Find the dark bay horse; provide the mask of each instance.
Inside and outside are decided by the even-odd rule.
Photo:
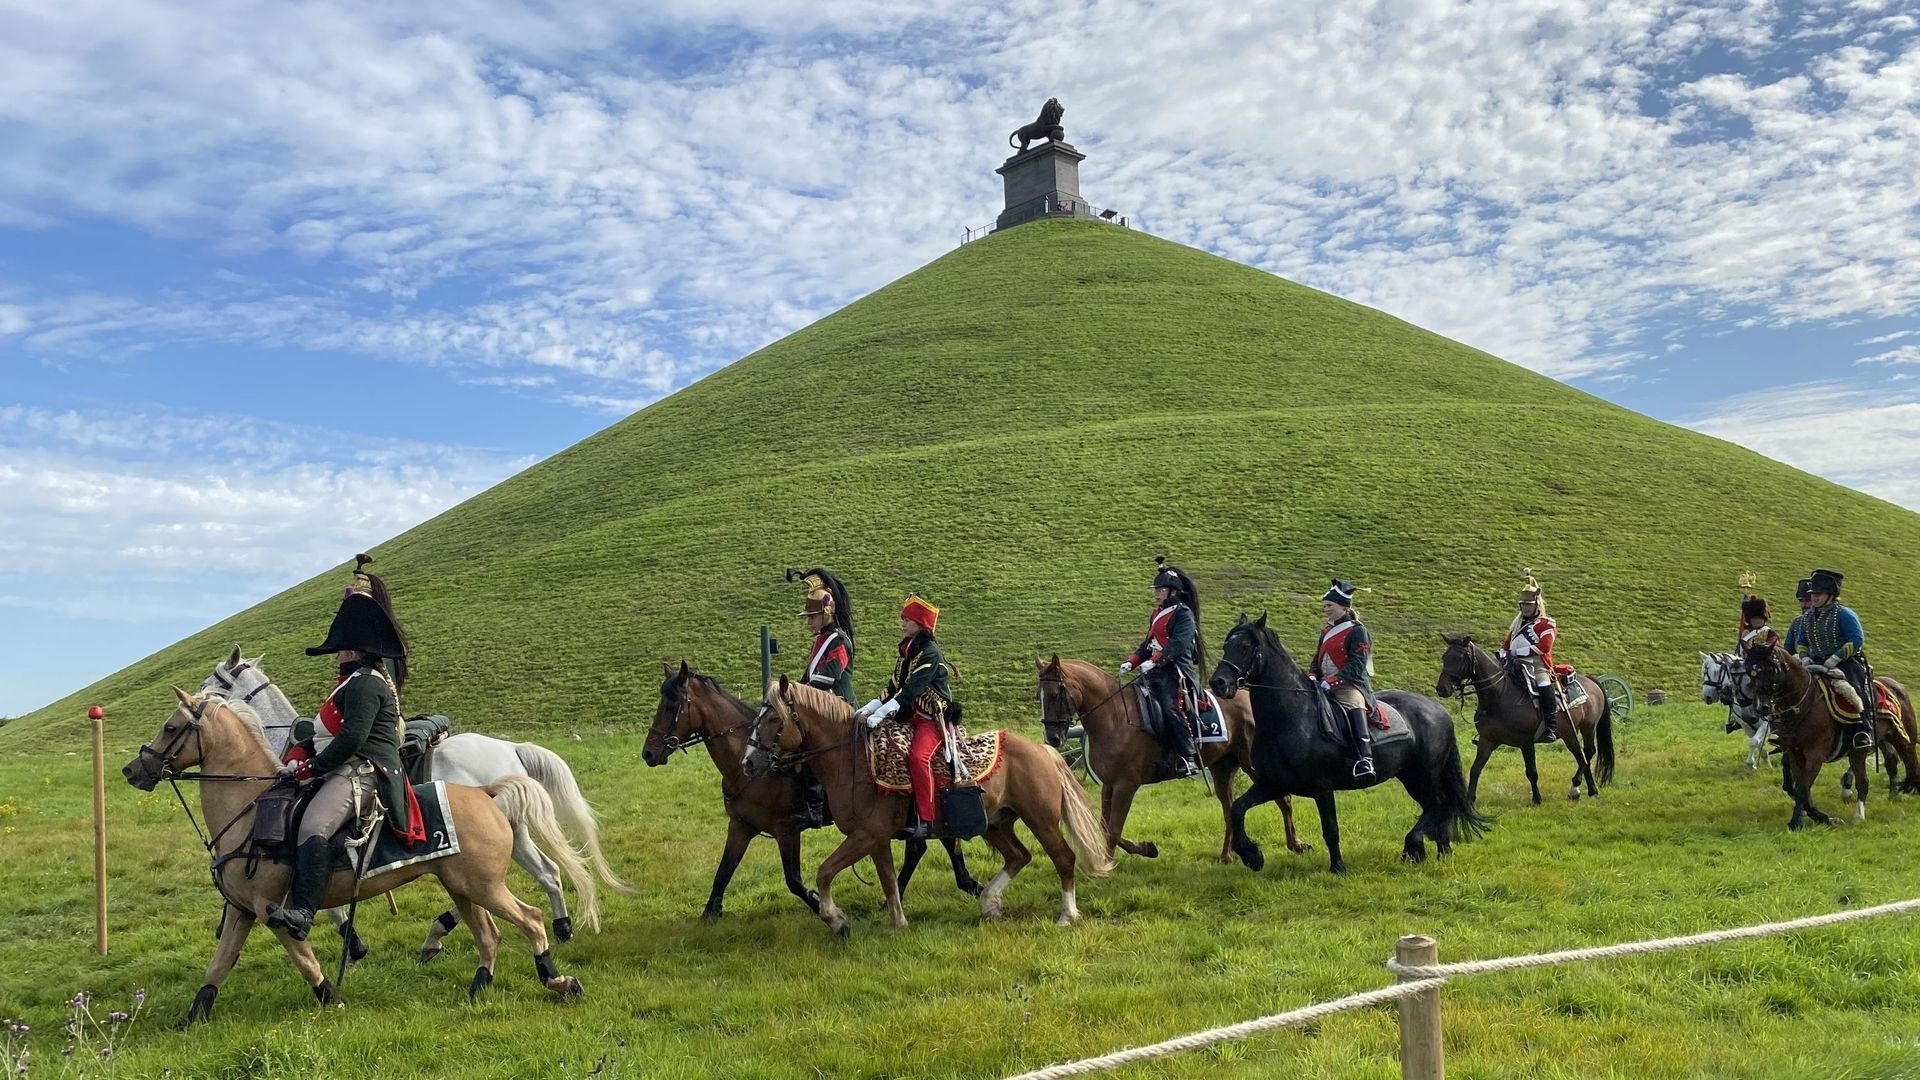
[[[1767,712],[1782,758],[1783,788],[1795,802],[1788,828],[1800,831],[1809,817],[1821,824],[1833,824],[1833,819],[1812,804],[1813,785],[1825,763],[1847,757],[1855,800],[1854,821],[1865,821],[1868,788],[1868,748],[1851,748],[1846,727],[1833,715],[1817,686],[1818,678],[1797,658],[1776,645],[1759,644],[1745,655],[1747,670],[1754,680],[1756,695]]]
[[[1121,681],[1100,666],[1082,660],[1062,660],[1056,653],[1050,660],[1038,660],[1038,691],[1047,745],[1059,750],[1072,723],[1079,721],[1085,731],[1089,767],[1101,786],[1101,808],[1110,856],[1116,846],[1134,855],[1156,859],[1159,851],[1153,841],[1133,842],[1122,835],[1134,796],[1150,777],[1163,751],[1155,737],[1141,730],[1137,694],[1129,690],[1123,694]],[[1233,776],[1238,769],[1252,778],[1253,714],[1248,699],[1236,698],[1219,701],[1229,741],[1197,746],[1199,763],[1211,773],[1212,785],[1223,814],[1223,843],[1219,858],[1224,863],[1233,862],[1232,837]],[[1297,854],[1310,849],[1297,840],[1290,796],[1279,797],[1289,849]]]
[[[892,927],[906,926],[889,841],[905,826],[911,797],[879,791],[874,781],[867,753],[866,726],[849,705],[837,696],[780,678],[767,688],[767,700],[754,722],[751,746],[745,763],[748,776],[765,775],[780,761],[803,756],[825,787],[835,823],[847,839],[821,864],[816,877],[820,917],[842,938],[851,931],[846,915],[833,902],[831,888],[836,875],[862,858],[871,857],[880,879]],[[1006,860],[979,896],[983,919],[1000,917],[1004,890],[1033,856],[1013,832],[1014,821],[1024,822],[1051,859],[1062,884],[1062,906],[1056,924],[1068,925],[1077,920],[1076,869],[1104,878],[1114,866],[1097,841],[1102,829],[1083,790],[1058,751],[1006,732],[999,767],[980,781],[989,827],[984,837]]]
[[[1512,746],[1520,749],[1535,805],[1541,802],[1536,764],[1535,735],[1542,723],[1530,689],[1510,676],[1502,663],[1483,649],[1468,635],[1442,635],[1447,645],[1435,691],[1439,696],[1475,694],[1476,753],[1468,785],[1468,799],[1477,801],[1477,784],[1484,766],[1498,746]],[[1611,782],[1615,767],[1610,703],[1601,687],[1592,679],[1575,674],[1588,696],[1580,705],[1562,713],[1566,720],[1558,733],[1577,764],[1568,791],[1569,800],[1580,798],[1580,781],[1584,775],[1589,796],[1598,798],[1598,786]],[[1597,783],[1593,762],[1600,763]]]
[[[790,818],[795,804],[795,776],[784,772],[749,778],[742,765],[755,712],[709,677],[693,672],[683,661],[678,671],[666,667],[660,702],[641,755],[649,768],[666,763],[674,752],[704,744],[721,778],[723,800],[728,819],[728,834],[702,917],[710,919],[722,917],[724,894],[748,846],[758,835],[771,835],[779,851],[786,885],[792,893],[818,914],[819,897],[802,882],[800,862],[800,831]],[[943,841],[951,860],[958,889],[977,897],[983,888],[970,876],[960,849],[951,839]],[[924,840],[907,841],[899,882],[902,893],[928,847]]]
[[[1257,871],[1265,864],[1261,848],[1245,835],[1244,820],[1247,810],[1283,795],[1302,795],[1315,799],[1333,873],[1345,873],[1334,792],[1367,788],[1397,777],[1422,810],[1404,841],[1402,859],[1417,863],[1426,859],[1425,839],[1433,840],[1441,857],[1450,853],[1453,840],[1484,832],[1492,823],[1479,814],[1468,797],[1450,714],[1438,701],[1411,692],[1385,691],[1374,695],[1401,713],[1412,729],[1413,738],[1374,748],[1375,776],[1354,778],[1349,753],[1321,731],[1317,691],[1267,624],[1266,614],[1251,622],[1243,615],[1228,635],[1210,683],[1215,695],[1231,699],[1242,687],[1249,692],[1256,721],[1253,755],[1254,786],[1233,803],[1234,850],[1249,868]]]

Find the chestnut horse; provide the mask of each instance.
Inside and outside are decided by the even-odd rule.
[[[286,896],[291,872],[288,865],[262,859],[250,873],[247,858],[226,858],[248,842],[257,798],[275,782],[278,761],[251,706],[214,696],[194,697],[175,687],[179,703],[158,732],[121,771],[129,783],[141,791],[152,791],[162,779],[199,781],[202,815],[213,833],[214,883],[228,907],[205,979],[180,1026],[209,1018],[218,992],[255,923]],[[345,868],[332,873],[322,904],[329,907],[384,894],[428,874],[438,877],[473,932],[480,964],[468,991],[471,999],[492,982],[492,967],[501,937],[492,915],[506,919],[528,935],[541,983],[564,998],[580,994],[579,981],[556,970],[540,911],[518,899],[505,884],[514,849],[514,828],[524,824],[559,863],[577,890],[591,874],[561,834],[547,793],[529,777],[509,776],[482,788],[447,783],[448,812],[461,844],[457,853],[388,870],[360,880],[356,894],[354,871]],[[282,946],[323,1005],[338,997],[309,944],[274,928]]]
[[[1071,723],[1080,722],[1086,735],[1088,765],[1101,787],[1101,805],[1109,857],[1116,846],[1130,854],[1153,859],[1159,855],[1156,843],[1126,840],[1123,831],[1135,794],[1147,783],[1163,752],[1156,738],[1142,730],[1137,695],[1106,670],[1091,662],[1060,658],[1056,653],[1050,660],[1038,660],[1038,690],[1046,742],[1057,750],[1063,745]],[[1220,862],[1233,863],[1232,834],[1233,777],[1236,771],[1251,773],[1254,722],[1249,698],[1217,699],[1229,740],[1197,746],[1199,763],[1211,773],[1213,790],[1222,810],[1224,828]],[[1288,849],[1296,854],[1311,849],[1297,839],[1290,795],[1278,799],[1283,814]]]
[[[1855,801],[1854,822],[1865,821],[1869,749],[1851,747],[1850,729],[1831,713],[1826,696],[1818,691],[1819,678],[1801,660],[1780,647],[1760,644],[1749,650],[1744,659],[1755,686],[1756,695],[1770,721],[1782,757],[1783,789],[1795,802],[1788,828],[1799,831],[1808,817],[1825,825],[1833,820],[1811,803],[1812,787],[1825,764],[1845,757],[1849,760],[1848,786]],[[1890,678],[1876,678],[1893,693],[1901,712],[1892,720],[1875,718],[1876,737],[1883,746],[1892,748],[1908,769],[1905,781],[1895,779],[1894,766],[1889,762],[1889,794],[1920,792],[1914,757],[1915,712],[1905,686]]]
[[[899,929],[907,924],[894,871],[890,841],[905,825],[910,804],[908,795],[884,793],[876,786],[868,759],[865,725],[848,703],[832,694],[792,682],[783,675],[768,687],[766,701],[753,724],[745,766],[748,776],[766,776],[784,761],[806,760],[826,789],[832,813],[846,840],[821,864],[816,876],[820,917],[842,938],[851,932],[846,914],[832,901],[832,882],[839,872],[870,856],[879,875],[891,926]],[[1062,906],[1056,924],[1068,925],[1079,919],[1074,878],[1080,864],[1090,876],[1105,877],[1112,871],[1113,861],[1095,843],[1101,827],[1083,790],[1059,752],[1011,733],[1004,734],[1001,765],[981,782],[989,825],[985,838],[1006,860],[979,896],[983,919],[1000,917],[1004,890],[1032,855],[1012,831],[1015,818],[1026,823],[1052,860],[1062,885]]]
[[[1517,747],[1522,755],[1534,805],[1542,802],[1536,765],[1535,736],[1542,723],[1530,688],[1515,680],[1500,661],[1483,649],[1468,635],[1441,635],[1447,644],[1435,693],[1440,696],[1475,694],[1476,754],[1468,782],[1468,800],[1477,800],[1477,786],[1482,770],[1495,750],[1502,745]],[[1577,764],[1569,786],[1568,799],[1580,799],[1580,781],[1584,775],[1589,796],[1598,798],[1598,787],[1611,781],[1615,768],[1610,701],[1594,679],[1575,674],[1588,696],[1580,705],[1562,712],[1558,733]],[[1599,763],[1598,781],[1592,764]]]
[[[665,764],[675,752],[704,744],[720,776],[723,801],[729,824],[726,842],[702,917],[720,919],[725,891],[749,844],[761,834],[772,836],[778,848],[787,889],[818,913],[818,896],[803,884],[800,865],[800,831],[791,819],[795,803],[795,778],[790,772],[748,778],[742,767],[754,711],[711,678],[693,671],[683,660],[678,670],[666,667],[660,702],[640,756],[648,768]],[[978,897],[982,887],[970,876],[960,849],[951,839],[945,841],[959,890]],[[906,843],[906,857],[899,878],[902,893],[928,846],[923,840]]]

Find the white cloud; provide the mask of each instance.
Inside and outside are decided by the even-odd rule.
[[[315,454],[336,441],[317,430],[207,413],[184,417],[167,412],[58,413],[18,405],[0,407],[0,606],[48,611],[109,610],[128,622],[188,617],[211,621],[265,597],[456,504],[533,461],[464,447],[364,438],[334,461]]]
[[[1856,360],[1856,364],[1872,364],[1905,365],[1920,364],[1920,345],[1904,345],[1890,350]]]
[[[1741,396],[1724,401],[1711,413],[1687,425],[1691,427],[1920,512],[1920,394],[1895,394],[1830,382],[1817,382]]]

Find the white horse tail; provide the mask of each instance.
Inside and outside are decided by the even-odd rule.
[[[558,865],[574,888],[581,901],[581,918],[597,933],[601,926],[596,884],[592,874],[578,852],[561,831],[555,815],[554,805],[546,790],[536,781],[528,777],[509,775],[495,780],[484,789],[514,826],[527,828],[534,839]]]
[[[579,789],[569,766],[560,756],[534,743],[519,743],[513,747],[524,768],[550,795],[562,820],[579,835],[586,859],[606,884],[619,891],[631,894],[638,890],[612,872],[600,847],[596,814]]]
[[[1062,785],[1061,814],[1065,824],[1068,839],[1077,856],[1077,865],[1093,877],[1102,878],[1109,876],[1116,865],[1105,849],[1105,828],[1064,757],[1050,747],[1041,746],[1042,751],[1049,757]]]

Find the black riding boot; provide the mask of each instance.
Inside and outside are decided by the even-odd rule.
[[[265,922],[270,929],[285,929],[294,940],[306,940],[312,927],[315,914],[324,895],[331,869],[333,853],[328,837],[311,837],[301,843],[295,853],[287,905],[283,907],[270,905]]]
[[[800,769],[796,784],[796,804],[791,819],[795,827],[803,831],[820,828],[830,823],[826,795],[822,783],[804,766]]]
[[[1160,734],[1163,747],[1170,760],[1169,778],[1190,777],[1198,773],[1192,736],[1188,729],[1177,677],[1157,680],[1154,686],[1154,697],[1160,708],[1163,730]]]
[[[1558,739],[1556,719],[1559,710],[1557,696],[1551,688],[1537,688],[1537,702],[1544,724],[1545,732],[1543,742],[1552,742]]]
[[[1355,761],[1352,772],[1353,777],[1358,778],[1375,776],[1375,770],[1365,708],[1342,707],[1349,729],[1349,734],[1355,750]]]

